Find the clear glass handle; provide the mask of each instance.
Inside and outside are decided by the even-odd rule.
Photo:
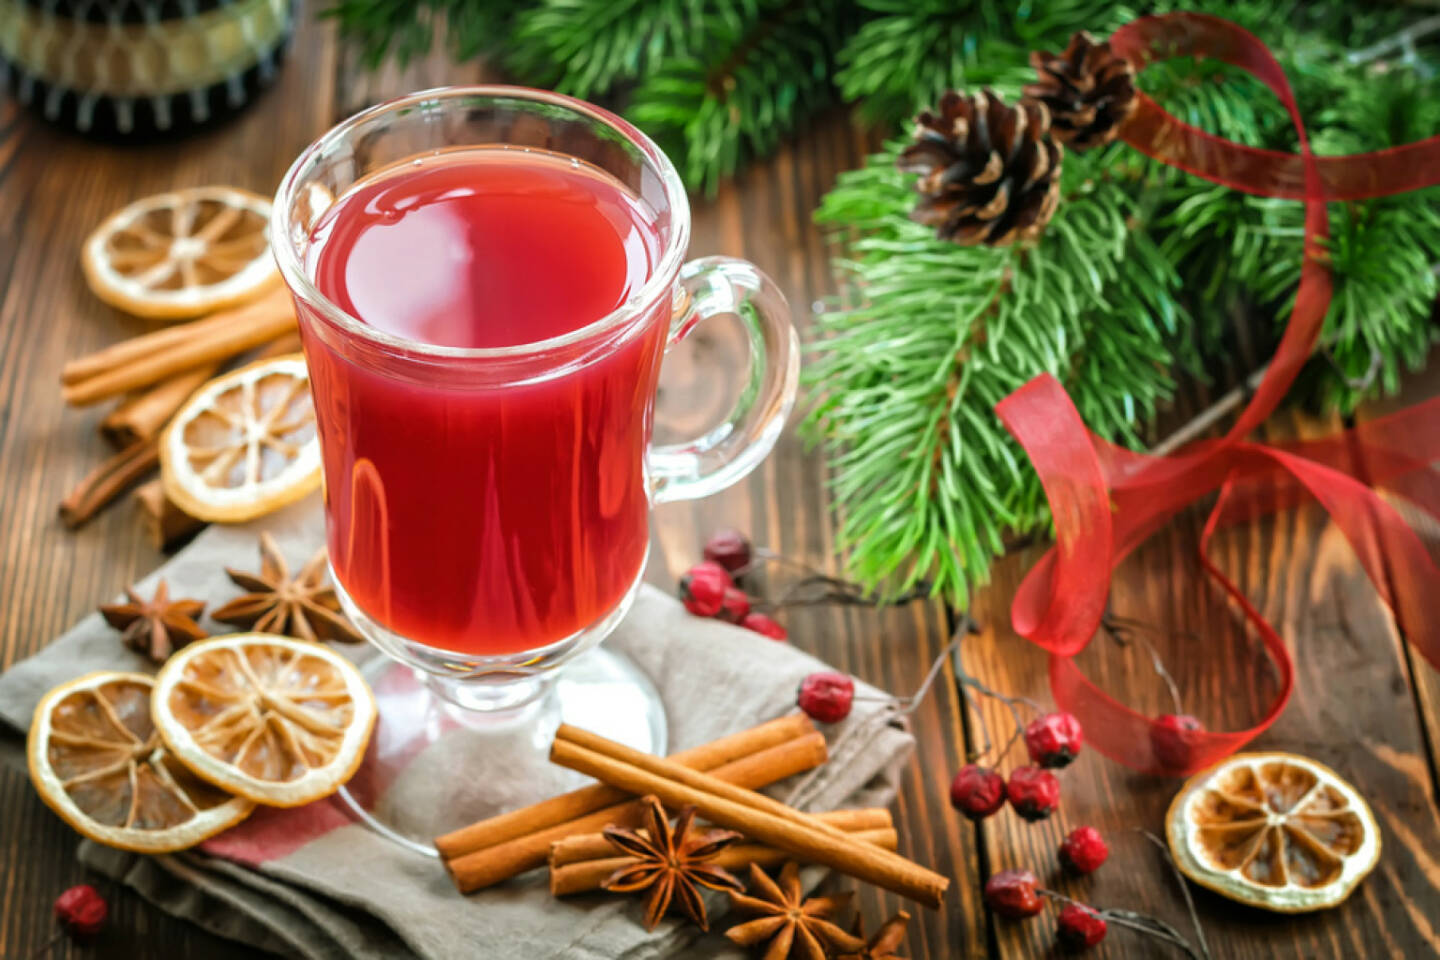
[[[677,311],[673,320],[669,345],[682,341],[700,322],[718,315],[736,315],[747,333],[750,360],[744,384],[733,408],[721,423],[693,441],[652,447],[647,455],[654,503],[702,498],[726,488],[745,476],[771,452],[795,402],[800,368],[799,346],[787,302],[775,283],[751,263],[730,257],[709,257],[688,262],[680,272]]]

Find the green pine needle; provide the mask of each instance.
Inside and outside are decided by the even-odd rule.
[[[831,63],[844,21],[837,18],[830,0],[807,0],[788,4],[767,3],[756,18],[719,21],[711,26],[703,49],[669,59],[664,70],[649,74],[635,89],[626,114],[678,160],[682,177],[691,188],[713,193],[720,179],[732,174],[751,157],[769,155],[784,137],[831,99]]]
[[[1042,494],[1027,460],[992,412],[998,402],[1036,374],[1049,371],[1067,385],[1091,428],[1132,443],[1139,442],[1134,428],[1170,394],[1173,357],[1165,342],[1182,327],[1183,314],[1173,301],[1178,278],[1149,236],[1132,218],[1133,205],[1123,186],[1104,174],[1121,147],[1065,159],[1060,209],[1035,248],[957,247],[907,217],[916,200],[907,176],[893,170],[897,141],[855,173],[845,174],[821,207],[818,220],[860,230],[841,266],[856,304],[819,315],[822,338],[806,375],[816,392],[807,427],[830,451],[835,472],[834,493],[852,572],[864,581],[902,590],[927,577],[947,600],[958,603],[985,574],[1009,532],[1028,532],[1048,523]]]
[[[1091,429],[1138,446],[1141,428],[1170,394],[1177,368],[1200,376],[1237,315],[1269,319],[1274,336],[1283,328],[1303,260],[1304,210],[1300,203],[1247,196],[1149,160],[1124,146],[1065,156],[1060,209],[1037,244],[1026,250],[957,247],[910,220],[913,180],[893,169],[899,140],[836,183],[816,213],[836,239],[845,299],[820,315],[807,373],[812,406],[805,430],[829,452],[843,547],[854,575],[894,591],[928,578],[950,602],[960,603],[1011,537],[1047,528],[1046,500],[1028,461],[992,413],[1000,399],[1042,370],[1059,376]],[[1433,46],[1372,64],[1350,65],[1346,53],[1380,41],[1419,17],[1411,6],[1327,0],[1021,0],[343,0],[326,10],[370,64],[421,56],[440,35],[454,57],[494,56],[517,82],[556,89],[618,108],[661,143],[692,188],[709,192],[755,157],[765,156],[836,99],[856,103],[863,118],[894,130],[946,89],[990,87],[1010,99],[1032,78],[1030,51],[1060,49],[1076,29],[1103,36],[1136,15],[1183,10],[1210,12],[1237,22],[1277,50],[1319,154],[1353,153],[1416,140],[1440,131],[1440,79]],[[1328,256],[1335,291],[1318,352],[1294,395],[1347,413],[1364,399],[1397,390],[1401,371],[1421,365],[1438,336],[1431,320],[1440,257],[1440,190],[1331,206]],[[1138,85],[1182,120],[1241,143],[1293,152],[1296,133],[1274,95],[1240,70],[1186,58],[1150,65]]]

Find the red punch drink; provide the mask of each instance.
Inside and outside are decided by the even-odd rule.
[[[360,772],[338,795],[349,812],[391,841],[432,857],[436,835],[575,788],[579,774],[546,761],[557,720],[659,756],[669,751],[664,705],[647,670],[603,643],[631,611],[646,561],[651,506],[710,496],[744,478],[772,450],[792,408],[799,378],[799,346],[782,291],[755,265],[726,255],[689,259],[690,210],[683,182],[674,166],[643,132],[606,110],[551,92],[499,84],[424,90],[377,105],[339,123],[299,154],[282,181],[271,210],[269,238],[282,278],[293,295],[310,374],[324,469],[325,521],[338,601],[358,631],[384,654],[364,664],[380,715]],[[650,442],[660,367],[666,349],[717,316],[739,324],[749,361],[734,365],[735,403],[688,438],[658,445]],[[444,789],[428,803],[396,803],[414,783],[439,776]],[[646,617],[682,615],[647,601]]]
[[[655,214],[608,174],[575,160],[543,152],[487,147],[454,149],[393,166],[361,180],[324,213],[311,232],[307,268],[317,288],[346,313],[393,338],[386,350],[403,358],[407,342],[454,348],[523,349],[471,362],[474,375],[453,370],[422,378],[374,350],[343,350],[302,322],[322,440],[330,559],[342,586],[368,616],[413,642],[466,655],[496,656],[536,650],[586,629],[614,608],[639,576],[647,550],[649,501],[645,465],[658,371],[669,326],[669,297],[596,343],[570,335],[610,314],[646,284],[661,252]],[[526,346],[541,342],[546,361],[529,374]]]

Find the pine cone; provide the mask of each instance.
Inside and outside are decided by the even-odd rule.
[[[1059,55],[1038,51],[1030,53],[1030,63],[1037,73],[1039,80],[1024,87],[1024,94],[1045,104],[1051,113],[1051,134],[1058,141],[1079,152],[1108,143],[1117,137],[1121,125],[1132,115],[1137,106],[1134,70],[1129,61],[1112,53],[1108,42],[1098,43],[1085,31],[1074,33],[1064,52]]]
[[[924,111],[917,118],[916,141],[903,151],[896,162],[901,170],[923,174],[916,185],[923,198],[910,216],[918,222],[937,228],[937,236],[966,246],[981,243],[998,246],[1036,239],[1054,213],[1058,200],[1062,148],[1048,136],[1050,123],[1047,109],[1039,102],[1025,101],[1011,107],[989,90],[967,97],[952,90],[943,95],[935,113]]]

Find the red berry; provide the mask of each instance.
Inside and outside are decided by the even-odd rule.
[[[700,563],[690,568],[679,581],[679,594],[687,610],[693,615],[705,617],[715,617],[722,609],[725,591],[733,586],[730,576],[724,569],[713,563]]]
[[[1040,715],[1025,727],[1024,738],[1030,758],[1034,763],[1047,768],[1061,768],[1073,761],[1079,752],[1083,741],[1083,731],[1080,723],[1071,713],[1057,712]]]
[[[702,572],[716,577],[727,586],[734,586],[734,581],[728,570],[723,566],[713,561],[705,560],[693,565],[690,569],[690,573]]]
[[[799,688],[797,702],[801,709],[814,720],[824,723],[835,723],[845,719],[851,711],[854,693],[854,684],[851,677],[835,672],[816,672],[805,677]]]
[[[713,533],[705,544],[703,552],[705,560],[714,562],[733,574],[749,565],[751,560],[751,544],[743,534],[734,529],[724,528]]]
[[[1195,747],[1201,734],[1205,730],[1203,723],[1195,717],[1187,715],[1167,714],[1157,718],[1149,730],[1152,750],[1157,763],[1164,769],[1179,772],[1188,769],[1193,763]]]
[[[720,618],[733,623],[742,623],[750,612],[750,599],[743,591],[736,587],[727,587],[723,592],[721,609],[719,613]]]
[[[1064,840],[1059,848],[1059,858],[1062,865],[1070,871],[1081,874],[1089,874],[1098,869],[1108,857],[1108,847],[1099,831],[1090,826],[1082,826],[1072,831]]]
[[[1007,797],[1011,805],[1020,816],[1029,821],[1038,821],[1049,817],[1059,805],[1060,787],[1058,779],[1055,775],[1039,767],[1026,765],[1012,770],[1007,786]]]
[[[785,641],[788,637],[788,633],[785,627],[768,616],[761,613],[749,613],[741,619],[740,623],[743,627],[778,641]]]
[[[1062,946],[1071,951],[1082,951],[1098,944],[1103,940],[1107,932],[1107,922],[1096,910],[1083,904],[1071,903],[1063,908],[1058,918],[1057,937]]]
[[[1037,878],[1031,871],[1021,869],[1001,871],[991,876],[984,886],[984,902],[994,912],[1009,919],[1022,919],[1034,916],[1041,911],[1043,904],[1037,893]]]
[[[977,821],[989,817],[1001,809],[1006,801],[1006,789],[1004,780],[995,770],[974,764],[967,764],[958,771],[951,784],[950,795],[952,806],[970,819]]]
[[[76,885],[62,892],[54,903],[54,914],[64,930],[76,939],[89,939],[98,934],[104,926],[108,913],[107,903],[95,888],[89,885]]]

